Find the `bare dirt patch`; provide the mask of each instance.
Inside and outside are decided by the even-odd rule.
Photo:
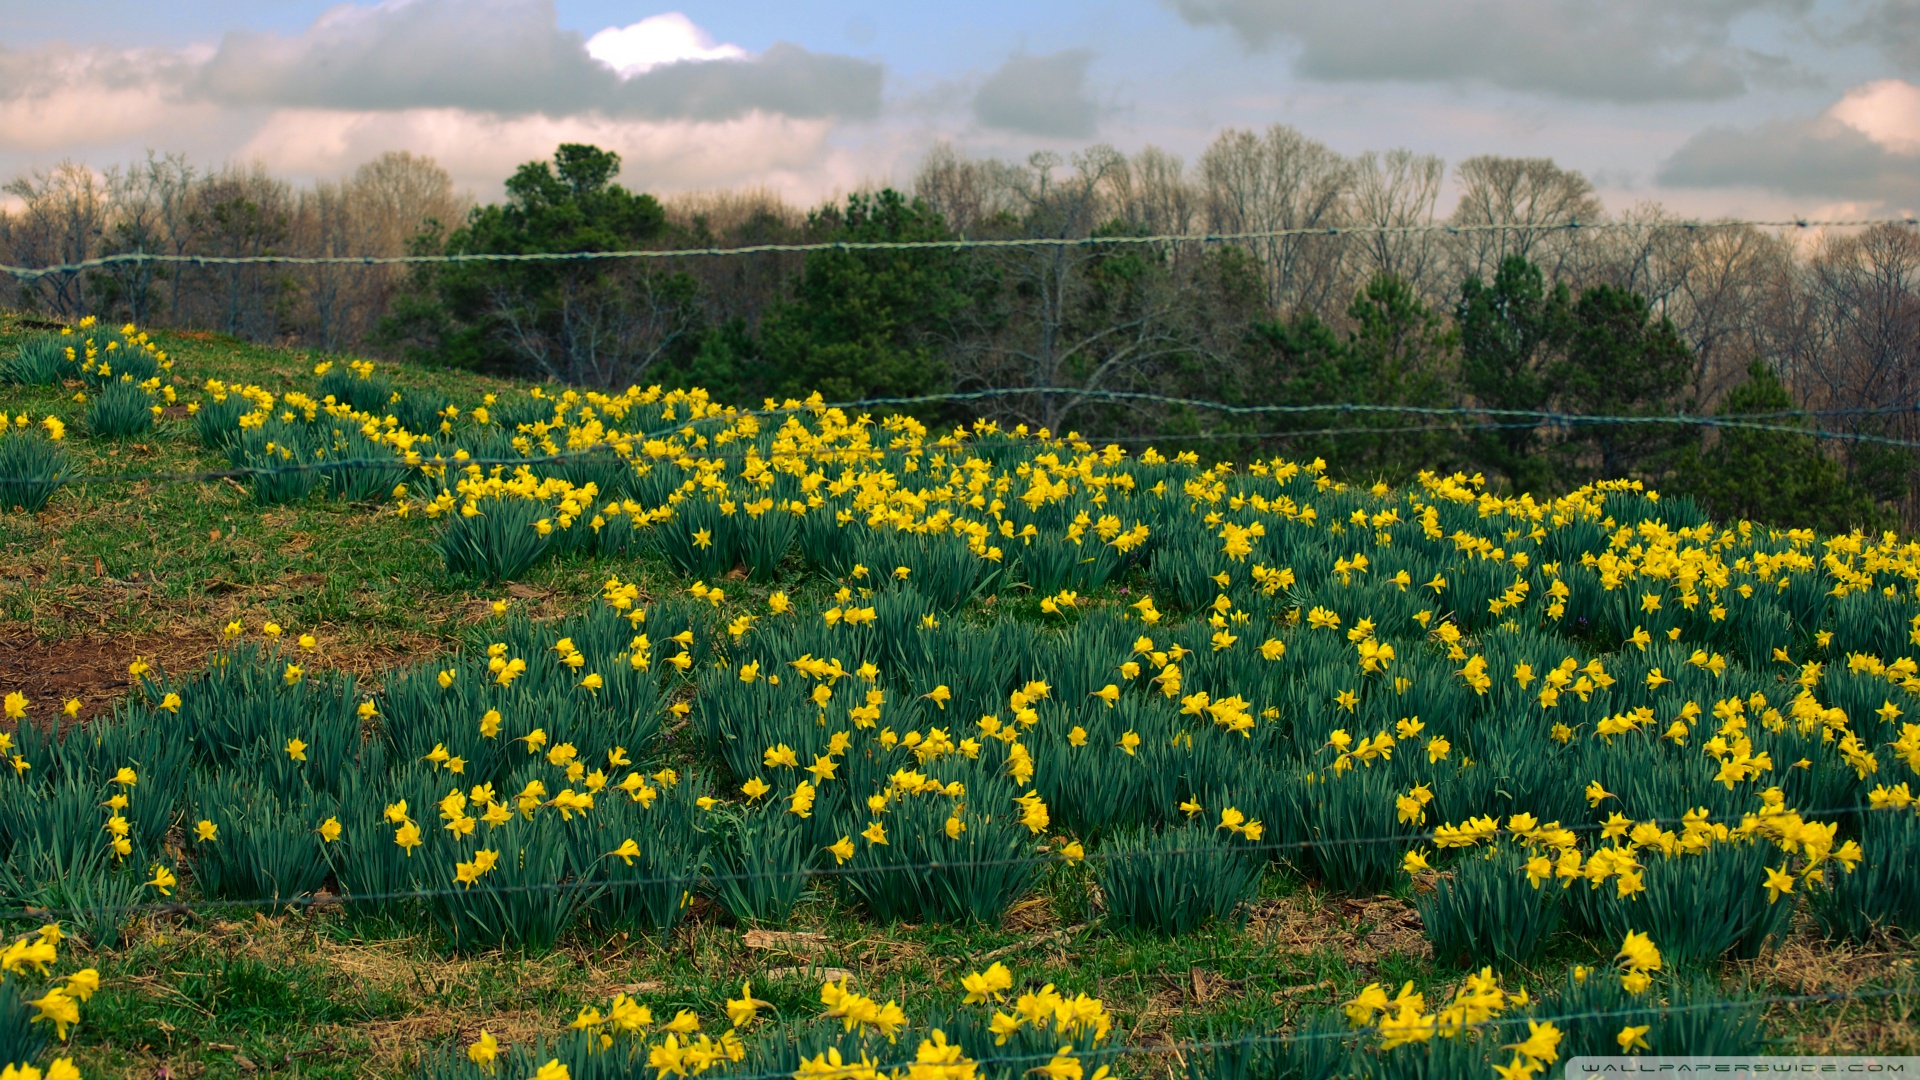
[[[127,669],[135,657],[177,676],[202,666],[207,648],[206,640],[196,635],[125,635],[85,634],[53,641],[40,641],[25,631],[0,629],[0,693],[19,691],[27,696],[36,717],[51,717],[67,700],[79,698],[82,720],[110,709],[113,701],[127,692],[134,682]]]
[[[114,701],[132,689],[128,666],[137,656],[175,679],[200,671],[223,638],[215,621],[200,625],[177,625],[162,633],[105,634],[93,632],[44,641],[22,627],[0,627],[0,694],[16,691],[26,694],[35,717],[52,717],[69,699],[79,698],[83,720],[110,710]],[[374,642],[341,640],[337,628],[324,625],[311,628],[318,640],[316,652],[322,666],[349,674],[368,689],[380,684],[388,672],[446,647],[442,640],[414,635]]]
[[[1417,913],[1404,901],[1384,897],[1372,899],[1332,898],[1305,894],[1262,903],[1254,910],[1247,931],[1255,939],[1289,953],[1305,955],[1324,949],[1336,950],[1350,964],[1365,969],[1390,953],[1422,958],[1432,956]]]

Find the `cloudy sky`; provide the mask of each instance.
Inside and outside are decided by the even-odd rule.
[[[664,192],[759,184],[804,202],[873,182],[905,182],[927,148],[944,139],[971,153],[1013,156],[1104,141],[1130,151],[1153,143],[1193,160],[1220,129],[1288,123],[1344,152],[1407,147],[1455,161],[1479,153],[1552,157],[1591,176],[1614,209],[1653,198],[1682,213],[1762,215],[1920,211],[1920,0],[970,0],[960,3],[853,0],[745,0],[665,6],[621,0],[178,0],[0,0],[0,178],[72,158],[100,166],[155,150],[184,152],[202,163],[255,160],[295,178],[338,176],[388,148],[433,154],[474,194],[491,198],[516,162],[548,155],[558,141],[591,141],[621,151],[628,185]]]

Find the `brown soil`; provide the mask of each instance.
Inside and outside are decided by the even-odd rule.
[[[79,698],[83,720],[103,712],[133,684],[127,668],[136,655],[157,668],[180,676],[200,666],[209,647],[206,640],[198,636],[185,636],[92,634],[48,642],[37,640],[25,631],[0,629],[0,693],[19,691],[28,697],[32,716],[42,719],[53,717],[68,699]]]
[[[176,679],[201,670],[209,654],[224,640],[216,622],[204,626],[177,624],[168,632],[109,635],[95,632],[50,641],[39,639],[20,625],[0,626],[0,695],[19,690],[29,698],[30,715],[43,721],[54,718],[69,699],[81,700],[80,718],[85,719],[110,711],[114,702],[134,685],[127,668],[136,656]],[[444,640],[422,637],[377,643],[339,640],[329,625],[310,628],[319,639],[318,663],[351,675],[366,689],[378,687],[387,671],[446,648]]]

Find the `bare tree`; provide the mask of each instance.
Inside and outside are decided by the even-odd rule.
[[[105,178],[108,223],[103,236],[103,254],[158,254],[165,249],[163,202],[182,162],[174,157],[160,157],[150,152],[146,162],[108,169]],[[155,288],[160,274],[159,264],[143,261],[111,263],[95,276],[96,287],[106,305],[119,308],[130,321],[143,325],[153,322],[157,300]]]
[[[1664,306],[1696,356],[1692,395],[1701,408],[1711,408],[1730,387],[1745,378],[1748,363],[1769,353],[1764,317],[1776,293],[1792,272],[1794,253],[1785,238],[1745,226],[1675,231],[1686,243],[1684,268]]]
[[[1475,230],[1463,234],[1457,248],[1456,280],[1474,277],[1490,280],[1501,262],[1510,255],[1524,256],[1540,266],[1551,282],[1559,280],[1573,270],[1581,245],[1574,230],[1546,230],[1539,227],[1600,222],[1605,211],[1589,180],[1579,173],[1560,168],[1551,159],[1480,156],[1467,159],[1457,168],[1462,195],[1450,221]],[[1519,227],[1485,229],[1479,227],[1507,225]]]
[[[996,405],[997,416],[1060,431],[1106,391],[1149,388],[1157,365],[1194,349],[1191,312],[1195,297],[1172,273],[1172,252],[1163,246],[1086,244],[996,249],[992,257],[1001,289],[995,303],[977,306],[958,341],[952,366],[961,385],[1027,387],[1037,391]],[[1111,147],[1097,146],[1064,162],[1053,153],[1035,153],[1021,170],[992,171],[1007,187],[981,192],[984,198],[1018,207],[1017,219],[998,218],[1005,235],[1075,239],[1111,234],[1110,230],[1145,231],[1116,217],[1115,191],[1129,191],[1126,159]]]
[[[565,267],[538,291],[528,291],[526,277],[502,275],[489,281],[490,310],[508,346],[545,378],[606,389],[634,382],[699,324],[691,280],[682,275],[662,274],[654,268],[625,265],[590,275]]]
[[[358,294],[367,291],[365,279],[381,268],[328,263],[297,266],[293,272],[304,302],[301,318],[308,339],[322,351],[341,349],[356,321]],[[303,255],[325,257],[373,255],[367,222],[354,216],[349,190],[343,183],[323,181],[297,195],[291,233],[292,246]]]
[[[290,234],[293,212],[292,188],[257,164],[250,168],[231,166],[204,179],[197,187],[189,216],[203,240],[205,254],[227,257],[252,257],[280,253]],[[212,266],[199,273],[212,286],[204,295],[208,307],[195,313],[206,322],[233,336],[264,340],[277,334],[290,281],[282,266],[252,263],[230,263]]]
[[[1920,434],[1915,408],[1920,402],[1920,234],[1908,226],[1885,224],[1851,235],[1820,236],[1808,258],[1781,277],[1768,312],[1770,347],[1776,361],[1805,407],[1855,411],[1822,419],[1822,426],[1873,435],[1889,435],[1911,440]],[[1856,442],[1845,447],[1852,478],[1874,488],[1878,497],[1896,499],[1903,519],[1910,526],[1920,515],[1912,481],[1912,455],[1891,455],[1883,445]]]
[[[1178,156],[1149,145],[1131,158],[1120,162],[1107,181],[1113,215],[1136,226],[1145,233],[1160,235],[1192,234],[1200,225],[1202,200],[1199,192],[1187,177],[1184,164]]]
[[[1435,209],[1445,175],[1445,162],[1438,156],[1417,154],[1404,148],[1380,154],[1369,151],[1355,159],[1352,224],[1377,229],[1418,229],[1434,224]],[[1411,233],[1376,232],[1359,235],[1354,243],[1363,278],[1386,272],[1406,282],[1429,301],[1443,294],[1438,278],[1443,247],[1438,236],[1431,232]]]
[[[196,212],[197,188],[204,178],[180,155],[157,157],[150,154],[145,165],[155,208],[158,250],[178,257],[198,248],[201,230],[201,218]],[[188,278],[186,269],[178,265],[165,266],[157,273],[168,282],[167,317],[178,322],[184,319],[183,287]]]
[[[455,193],[450,176],[432,159],[397,150],[360,166],[346,182],[322,182],[298,196],[290,245],[302,254],[331,257],[392,257],[406,254],[414,240],[437,227],[451,226],[464,216],[469,201]],[[367,339],[405,279],[405,270],[393,266],[346,264],[305,265],[296,275],[304,301],[296,320],[299,334],[324,349],[335,350]]]
[[[369,254],[397,255],[405,252],[410,242],[431,222],[450,227],[464,217],[472,199],[455,191],[450,174],[432,158],[403,151],[391,151],[357,168],[347,186],[354,216],[365,223],[360,227]]]
[[[1920,234],[1899,225],[1880,225],[1853,236],[1824,236],[1793,281],[1802,303],[1792,306],[1795,321],[1778,343],[1795,374],[1810,380],[1815,395],[1840,408],[1920,404]]]
[[[681,194],[662,201],[674,242],[699,247],[734,247],[773,243],[791,243],[806,239],[807,214],[788,204],[772,189],[755,188]],[[676,260],[672,270],[690,275],[698,282],[709,320],[718,325],[734,320],[747,327],[757,327],[766,311],[786,295],[789,284],[804,266],[804,255],[775,252],[740,257]]]
[[[24,206],[9,222],[9,240],[14,260],[21,265],[44,266],[77,263],[97,256],[107,227],[108,192],[105,180],[83,165],[68,160],[47,171],[37,171],[11,181],[0,190],[19,199]],[[38,277],[22,287],[22,302],[62,318],[78,318],[93,313],[85,275],[77,270]]]
[[[914,180],[913,192],[940,213],[952,230],[962,236],[971,235],[986,226],[1004,228],[1024,211],[1024,206],[1017,194],[1025,182],[1023,168],[993,159],[968,159],[961,156],[948,143],[941,143],[929,152]]]
[[[1354,166],[1335,152],[1286,125],[1273,125],[1263,134],[1231,129],[1221,134],[1200,157],[1199,172],[1205,195],[1209,230],[1218,233],[1262,233],[1338,226],[1348,221]],[[1253,253],[1267,276],[1270,307],[1277,312],[1299,309],[1322,311],[1351,291],[1340,272],[1343,244],[1333,237],[1289,235],[1260,237],[1239,242]]]
[[[1641,294],[1655,311],[1664,314],[1691,268],[1695,247],[1679,221],[1656,202],[1646,201],[1634,205],[1612,221],[1621,227],[1593,234],[1584,241],[1585,251],[1576,261],[1576,277],[1568,284],[1581,288],[1600,282]]]

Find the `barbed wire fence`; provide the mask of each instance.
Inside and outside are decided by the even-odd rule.
[[[1920,217],[1750,220],[1742,219],[1651,221],[1440,223],[1406,226],[1366,225],[1288,228],[1240,232],[992,238],[969,237],[914,241],[828,241],[689,248],[631,249],[567,252],[500,252],[426,253],[389,256],[314,256],[272,253],[232,256],[134,251],[42,266],[0,265],[0,272],[26,281],[122,265],[180,265],[200,267],[258,265],[317,266],[406,266],[473,263],[518,263],[682,259],[828,251],[879,252],[1158,246],[1176,244],[1219,245],[1288,238],[1605,232],[1704,231],[1756,228],[1804,230],[1835,228],[1863,228],[1886,225],[1920,226]]]
[[[1920,450],[1920,439],[1771,422],[1782,419],[1901,415],[1920,412],[1920,404],[1825,410],[1792,410],[1710,416],[1570,413],[1557,411],[1351,403],[1300,405],[1242,405],[1143,392],[1041,387],[1011,387],[907,396],[880,396],[814,404],[734,410],[726,416],[767,418],[811,414],[826,410],[851,412],[973,402],[1046,394],[1072,395],[1088,401],[1157,405],[1233,417],[1340,416],[1416,416],[1444,422],[1406,425],[1350,425],[1263,431],[1225,430],[1097,437],[1088,444],[1173,442],[1266,442],[1356,434],[1382,435],[1444,431],[1532,429],[1568,430],[1602,426],[1677,427],[1755,432]],[[76,473],[56,478],[8,477],[9,482],[25,486],[120,484],[177,485],[319,472],[332,474],[356,469],[509,467],[638,461],[609,441],[561,452],[508,457],[448,456],[459,449],[455,438],[431,456],[410,462],[400,457],[324,459],[271,465],[243,465],[212,469]],[[674,438],[689,425],[680,423],[622,437],[625,444]],[[741,460],[749,450],[686,450],[686,455],[711,460]],[[1072,432],[1056,438],[1074,439]]]
[[[984,859],[959,859],[865,865],[810,866],[800,870],[770,868],[597,879],[588,878],[514,885],[477,884],[374,892],[237,899],[204,898],[101,905],[67,906],[20,905],[0,909],[0,921],[93,913],[195,915],[203,911],[323,908],[345,904],[365,904],[432,899],[437,897],[622,891],[666,885],[705,888],[725,883],[796,877],[822,880],[890,874],[908,871],[1035,867],[1176,859],[1215,850],[1179,847],[1149,851],[1111,851],[1096,847],[1073,861],[1055,852]],[[1233,851],[1270,858],[1320,849],[1428,844],[1446,835],[1439,828],[1369,836],[1235,843]],[[1691,827],[1740,824],[1755,816],[1747,813],[1664,816],[1636,820],[1636,824]],[[1915,808],[1866,803],[1795,811],[1804,818],[1823,819],[1867,814],[1916,813]],[[1548,825],[1578,834],[1603,833],[1606,824],[1585,822],[1568,825]]]
[[[730,872],[640,876],[613,881],[581,879],[502,886],[488,883],[346,895],[317,894],[283,898],[178,900],[78,907],[22,906],[0,911],[0,923],[112,914],[199,918],[205,914],[235,911],[317,912],[345,906],[526,893],[588,892],[594,898],[627,890],[664,886],[704,890],[723,882],[794,876],[792,870],[750,869]],[[1582,1020],[1632,1021],[1669,1015],[1734,1010],[1751,1012],[1783,1006],[1838,1004],[1920,997],[1920,985],[1897,985],[1787,994],[1735,993],[1720,999],[1678,1001],[1655,998],[1614,1008],[1568,1011],[1528,1008],[1463,1026],[1462,1034],[1544,1023],[1564,1024]],[[1079,1054],[1102,1061],[1171,1056],[1185,1064],[1196,1055],[1227,1049],[1276,1048],[1302,1043],[1341,1042],[1357,1048],[1383,1033],[1381,1024],[1370,1022],[1332,1030],[1265,1031],[1224,1037],[1080,1047]],[[1063,865],[1065,861],[1057,852],[1010,858],[946,860],[883,866],[820,866],[801,871],[809,881],[874,874],[1030,865]],[[1349,838],[1251,843],[1237,846],[1245,854],[1267,858],[1316,848],[1380,845],[1413,846],[1436,839],[1437,829],[1416,832]],[[1802,811],[1803,816],[1818,819],[1865,813],[1914,813],[1910,807],[1861,804]],[[1095,851],[1086,853],[1084,862],[1179,858],[1193,849],[1154,851]],[[1034,1054],[988,1053],[970,1059],[988,1068],[1047,1062],[1055,1056],[1049,1052]],[[1717,825],[1740,821],[1749,815],[1647,818],[1654,825]],[[726,1080],[788,1080],[791,1071],[756,1073],[721,1071]],[[816,969],[824,979],[828,965],[809,963],[788,972],[798,977]],[[1576,834],[1603,830],[1596,822],[1563,826]],[[915,1063],[906,1059],[894,1065],[875,1065],[882,1076]],[[988,955],[964,957],[968,963],[984,964],[1004,951],[988,950]],[[1593,978],[1612,977],[1598,971]]]

